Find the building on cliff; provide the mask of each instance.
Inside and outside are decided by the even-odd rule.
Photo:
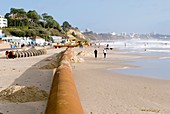
[[[0,14],[0,28],[7,27],[7,19],[6,19],[2,16]]]

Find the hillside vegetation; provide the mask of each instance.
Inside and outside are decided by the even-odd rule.
[[[5,17],[8,21],[8,26],[7,28],[3,28],[3,33],[4,31],[5,35],[9,35],[21,37],[28,37],[39,36],[43,38],[47,41],[49,41],[53,39],[49,36],[60,36],[63,38],[69,38],[69,36],[77,38],[85,38],[80,32],[78,29],[73,27],[66,21],[60,26],[58,22],[51,16],[46,13],[44,13],[41,15],[40,15],[34,10],[30,10],[27,12],[23,9],[21,9],[11,8],[9,13],[7,13],[6,12]],[[70,30],[72,31],[70,35]]]

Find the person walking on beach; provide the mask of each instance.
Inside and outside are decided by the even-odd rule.
[[[95,58],[97,58],[97,50],[96,49],[94,50]]]
[[[108,43],[106,47],[107,47],[108,49],[109,45]]]
[[[104,56],[104,58],[106,58],[107,50],[104,48],[103,52]]]

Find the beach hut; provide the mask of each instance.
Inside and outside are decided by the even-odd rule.
[[[21,42],[21,38],[19,37],[12,36],[8,36],[6,37],[2,37],[3,42],[4,41],[11,42]]]
[[[38,36],[35,36],[31,38],[33,43],[40,45],[43,45],[45,43],[45,39],[42,38]]]
[[[62,37],[60,36],[51,36],[53,39],[55,44],[56,43],[61,42],[62,41]]]

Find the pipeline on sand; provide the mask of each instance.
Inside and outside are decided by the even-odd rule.
[[[45,114],[84,114],[80,101],[76,88],[75,84],[72,77],[72,69],[70,59],[71,61],[71,49],[67,48],[66,50],[60,53],[60,57],[58,57],[58,58],[60,62],[58,67],[56,70],[53,80],[49,97],[47,105]]]

